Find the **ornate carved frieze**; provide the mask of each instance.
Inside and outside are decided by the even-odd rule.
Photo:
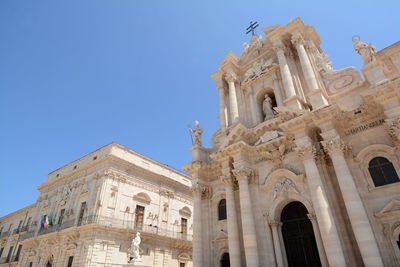
[[[261,59],[261,60],[254,63],[252,67],[249,68],[246,72],[244,76],[243,85],[244,89],[251,82],[256,80],[263,76],[271,70],[278,64],[274,63],[272,59],[264,60],[266,59]]]
[[[284,177],[280,179],[279,179],[275,185],[273,191],[274,192],[273,199],[274,201],[280,194],[287,195],[290,191],[300,194],[299,190],[297,189],[296,185],[291,179]]]

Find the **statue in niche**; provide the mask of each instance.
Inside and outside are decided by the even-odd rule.
[[[128,250],[128,263],[132,263],[136,262],[141,261],[140,253],[139,252],[140,248],[139,246],[141,242],[140,233],[141,232],[137,232],[136,237],[132,240],[131,245],[131,246]]]
[[[353,37],[354,47],[354,49],[360,56],[361,54],[362,58],[364,66],[371,62],[376,60],[376,48],[371,44],[367,44],[360,41],[359,37]]]
[[[265,98],[263,102],[263,109],[264,117],[264,121],[274,118],[276,115],[276,113],[274,109],[273,111],[272,104],[272,100],[267,93],[266,95],[265,93]]]
[[[203,129],[200,127],[199,126],[199,122],[197,121],[195,121],[195,129],[193,129],[189,128],[190,132],[193,134],[194,138],[194,145],[202,146],[202,142],[201,137]]]

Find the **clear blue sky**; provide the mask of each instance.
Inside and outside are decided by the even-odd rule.
[[[244,33],[250,20],[257,20],[261,28],[279,24],[284,25],[296,17],[301,17],[304,23],[315,27],[321,38],[324,51],[329,55],[335,69],[354,65],[359,70],[362,60],[353,50],[351,37],[358,34],[363,42],[372,42],[379,50],[400,40],[400,1],[265,1],[255,2],[207,1],[201,4],[176,1],[100,0],[37,1],[1,0],[0,8],[0,217],[35,202],[39,194],[35,187],[44,183],[47,174],[60,167],[114,141],[147,156],[178,169],[189,162],[191,143],[187,126],[197,120],[204,129],[204,144],[208,147],[211,135],[219,126],[218,116],[219,100],[214,81],[209,76],[217,70],[219,64],[229,50],[240,56],[243,42],[250,40]]]

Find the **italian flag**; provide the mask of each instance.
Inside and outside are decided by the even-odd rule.
[[[49,222],[48,217],[49,216],[45,215],[45,221],[44,225],[46,229],[49,228]]]

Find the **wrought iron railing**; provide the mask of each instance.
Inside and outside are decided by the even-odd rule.
[[[153,225],[146,225],[144,224],[139,227],[132,221],[123,220],[105,216],[96,215],[92,215],[81,218],[80,225],[78,225],[77,219],[65,221],[61,224],[52,225],[47,228],[41,228],[38,233],[38,235],[41,235],[63,230],[67,228],[78,226],[82,226],[90,224],[95,224],[113,228],[124,229],[129,229],[152,234],[169,238],[192,241],[192,235],[187,233],[170,230],[166,229]],[[21,236],[21,240],[29,238],[33,236],[35,231],[29,228],[28,232],[25,235]]]

